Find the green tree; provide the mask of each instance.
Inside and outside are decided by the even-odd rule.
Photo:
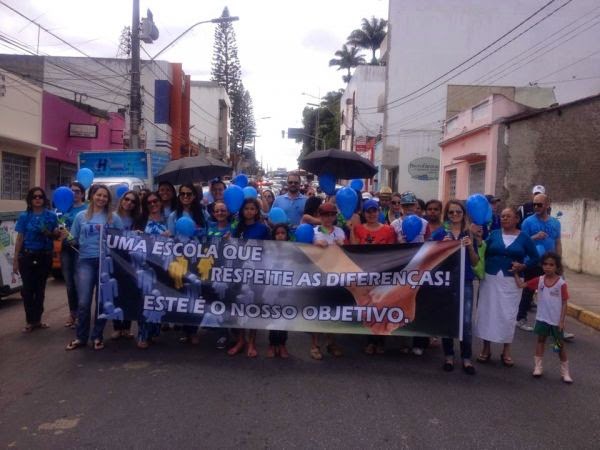
[[[211,80],[217,82],[224,87],[231,100],[238,90],[241,80],[241,66],[238,55],[235,31],[231,22],[224,22],[218,24],[215,30],[214,36],[213,53],[211,73]],[[221,17],[230,17],[229,10],[225,7]]]
[[[251,156],[254,149],[251,151],[246,148],[246,145],[252,143],[255,135],[255,123],[252,98],[249,92],[244,88],[243,83],[240,83],[238,90],[234,95],[232,111],[232,121],[233,147],[237,154],[244,156]]]
[[[347,74],[343,76],[343,81],[347,83],[351,78],[351,69],[365,63],[363,55],[359,54],[359,50],[357,47],[353,46],[348,47],[348,45],[344,44],[341,50],[336,51],[334,55],[338,57],[331,59],[329,62],[329,66],[338,66],[338,70],[347,70]]]
[[[383,19],[376,19],[374,16],[369,20],[363,17],[360,29],[356,29],[348,36],[348,44],[371,51],[372,55],[371,65],[378,65],[378,61],[374,53],[378,50],[386,35],[387,20]]]
[[[340,110],[340,100],[344,90],[340,89],[341,90],[328,92],[323,98],[319,108],[308,106],[304,108],[302,121],[304,128],[303,136],[296,139],[296,142],[302,142],[303,146],[299,159],[314,151],[315,147],[315,137],[319,137],[318,138],[318,149],[339,148],[339,135],[341,115]],[[318,112],[318,136],[316,135],[317,117]]]

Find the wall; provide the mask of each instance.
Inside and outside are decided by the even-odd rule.
[[[230,125],[230,116],[231,102],[224,88],[220,86],[217,82],[191,80],[191,97],[192,101],[190,107],[191,111],[190,118],[190,122],[193,127],[190,132],[192,141],[208,148],[212,155],[218,157],[227,158],[229,151],[229,141],[228,136]],[[219,151],[219,137],[222,137],[222,151]],[[222,116],[219,109],[223,108]]]
[[[561,237],[563,248],[563,256],[564,264],[571,269],[578,272],[583,272],[595,275],[600,275],[600,201],[581,199],[565,202],[556,202],[552,204],[552,215],[559,218],[562,232]]]
[[[598,145],[600,134],[600,95],[558,107],[551,108],[545,112],[516,121],[508,121],[500,142],[501,150],[506,162],[506,170],[498,173],[498,180],[509,204],[519,204],[530,199],[532,186],[539,184],[544,185],[553,202],[563,202],[578,198],[600,199],[600,159],[598,155]]]
[[[427,146],[433,141],[435,145],[432,155],[439,157],[436,140],[425,139],[420,129],[437,129],[445,116],[445,83],[436,83],[411,95],[458,63],[475,54],[495,37],[500,36],[548,2],[544,0],[509,0],[502,2],[470,0],[389,0],[388,56],[386,92],[386,107],[384,154],[393,153],[400,168],[400,183],[407,179],[416,191],[422,187],[417,183],[412,183],[404,167],[410,159],[401,155],[405,150],[417,154],[428,154]],[[597,6],[597,0],[583,0],[571,4],[550,17],[486,60],[452,79],[452,84],[502,84],[510,86],[524,86],[546,74],[573,63],[596,50],[595,28],[572,40],[562,42],[560,47],[539,57],[534,64],[523,65],[505,76],[492,78],[489,72],[539,42],[555,36],[557,30],[579,18]],[[561,103],[599,92],[600,79],[591,79],[573,83],[562,83],[556,87],[557,98]],[[600,54],[581,61],[577,66],[578,73],[594,73],[600,64]],[[437,180],[432,180],[432,195],[437,194]],[[554,9],[553,5],[536,17],[540,17]],[[422,135],[414,139],[405,139],[408,134]]]

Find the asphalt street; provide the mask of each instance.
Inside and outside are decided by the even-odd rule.
[[[75,332],[62,326],[66,317],[66,296],[62,282],[48,281],[45,319],[52,327],[26,335],[21,333],[25,315],[18,295],[0,301],[0,448],[34,449],[295,448],[416,448],[509,449],[537,448],[599,449],[600,431],[600,333],[569,318],[567,329],[577,335],[574,342],[567,344],[575,383],[571,387],[560,382],[557,356],[547,349],[544,378],[535,380],[531,375],[534,345],[534,335],[518,330],[514,350],[515,368],[501,366],[498,347],[493,348],[493,361],[487,365],[477,364],[477,376],[469,376],[458,370],[448,374],[441,370],[443,360],[440,348],[429,349],[423,357],[401,354],[400,339],[388,339],[388,352],[382,356],[363,355],[364,336],[344,336],[340,338],[346,354],[338,360],[327,355],[323,361],[313,361],[308,354],[310,339],[306,333],[291,333],[289,344],[291,360],[265,359],[266,335],[259,332],[260,355],[255,361],[244,356],[230,357],[214,347],[215,335],[207,331],[198,347],[178,343],[174,332],[163,334],[160,343],[145,351],[136,349],[133,341],[109,342],[110,325],[106,331],[107,349],[96,353],[90,348],[67,352],[63,349]],[[477,354],[480,343],[476,342],[473,350]]]

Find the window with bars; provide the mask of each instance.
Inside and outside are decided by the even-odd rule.
[[[28,157],[23,156],[7,152],[2,152],[2,180],[0,185],[1,189],[0,198],[6,200],[24,200],[28,191],[31,186],[31,175],[32,159]]]
[[[446,200],[455,199],[456,197],[456,188],[457,174],[457,170],[455,169],[446,172]]]

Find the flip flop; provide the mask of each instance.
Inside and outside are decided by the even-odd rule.
[[[39,329],[48,329],[50,327],[47,323],[43,323],[44,322],[34,325],[34,328]]]
[[[501,354],[500,359],[501,357],[502,364],[507,367],[512,367],[514,366],[514,362],[512,358],[509,356],[505,357],[504,354]]]
[[[26,333],[26,334],[30,333],[34,330],[34,326],[30,324],[27,324],[26,326],[21,329],[22,333]]]
[[[93,344],[93,348],[96,352],[97,351],[101,350],[105,348],[103,341],[99,340],[95,340]]]
[[[74,339],[76,340],[72,340],[66,347],[65,350],[67,351],[71,351],[81,347],[84,347],[85,345],[83,342],[78,339]]]

